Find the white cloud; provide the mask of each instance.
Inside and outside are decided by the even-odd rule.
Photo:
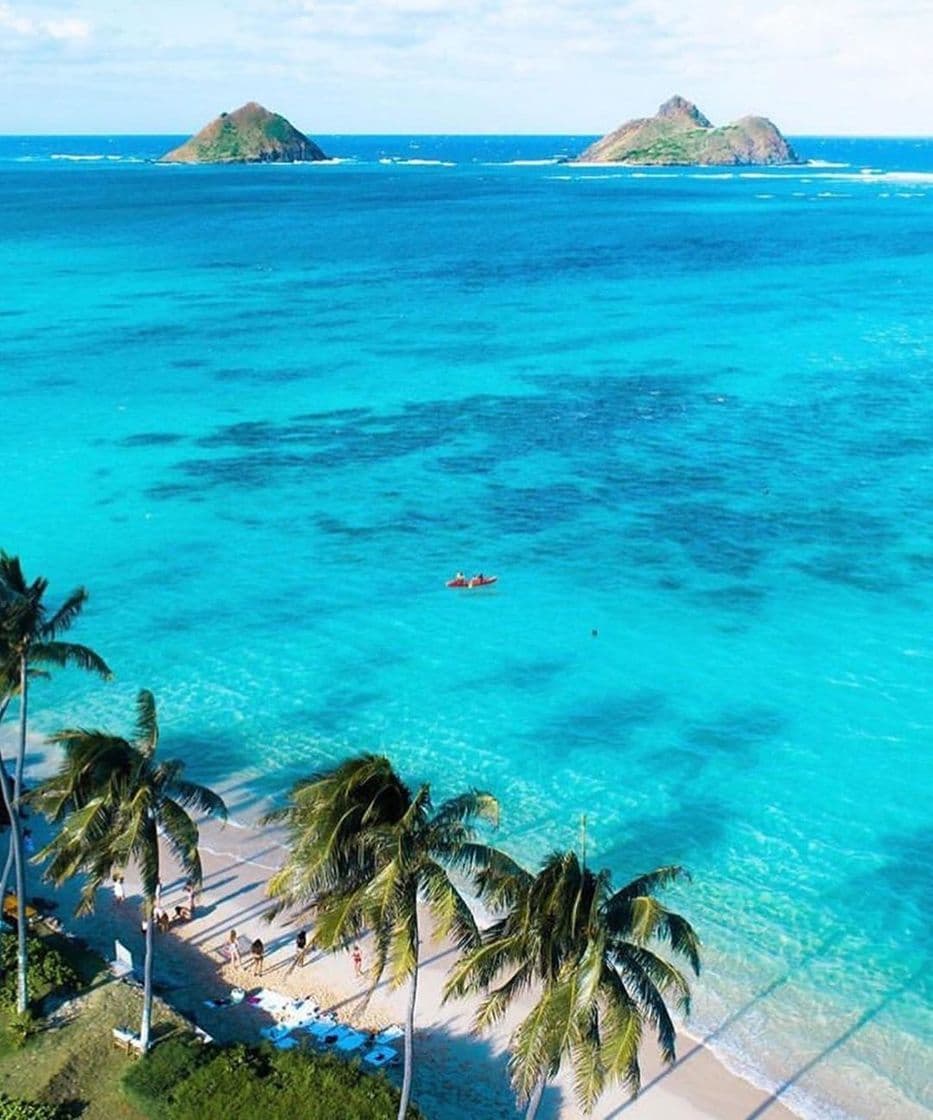
[[[90,25],[86,20],[73,16],[57,15],[41,18],[21,14],[8,3],[0,3],[0,29],[28,39],[48,39],[60,41],[86,40],[90,34]]]
[[[4,113],[3,88],[61,89],[64,58],[83,84],[79,95],[99,114],[120,103],[126,115],[151,113],[139,127],[177,127],[248,98],[265,99],[285,113],[307,110],[323,129],[350,131],[461,130],[605,131],[627,117],[650,114],[673,91],[691,98],[718,124],[749,112],[769,115],[784,131],[863,132],[927,132],[929,0],[705,0],[473,0],[241,0],[169,0],[116,7],[111,0],[0,0],[0,51],[21,61],[21,69],[0,76],[0,113]]]
[[[53,19],[44,21],[42,25],[47,34],[52,38],[58,40],[83,40],[88,38],[90,34],[90,26],[84,19],[72,18]]]

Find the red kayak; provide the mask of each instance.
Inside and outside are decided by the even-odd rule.
[[[459,577],[446,581],[447,588],[471,589],[488,586],[497,583],[498,576],[486,576],[482,574],[478,574],[471,577]]]

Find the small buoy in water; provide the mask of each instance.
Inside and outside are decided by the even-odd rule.
[[[594,628],[591,631],[591,637],[595,638],[598,637],[598,629]]]

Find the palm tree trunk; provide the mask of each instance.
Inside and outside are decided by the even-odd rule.
[[[21,837],[19,832],[15,789],[11,792],[9,786],[9,778],[4,768],[0,780],[3,801],[11,822],[10,850],[14,865],[17,901],[17,1010],[20,1014],[26,1010],[28,999],[26,980],[27,954],[26,947],[26,927],[24,902],[25,882]],[[5,899],[5,893],[0,899],[0,906]],[[7,871],[4,875],[4,891],[6,878]],[[7,869],[10,861],[8,856]]]
[[[14,814],[14,797],[11,791],[9,778],[2,758],[0,758],[0,789],[2,789],[2,800],[10,821],[10,842],[8,855],[3,875],[2,886],[2,893],[0,893],[0,907],[6,899],[6,886],[11,865],[14,861],[17,850],[16,838],[16,831],[13,826]],[[20,994],[17,990],[17,1000]]]
[[[11,835],[6,860],[0,880],[0,900],[5,900],[9,878],[14,862],[14,852],[11,827]],[[10,702],[12,694],[8,694],[0,704],[0,721],[2,721]],[[5,782],[11,780],[7,772],[5,759],[0,754],[0,767]],[[12,824],[11,796],[4,796],[4,804],[7,810],[8,818]]]
[[[411,980],[408,1006],[407,1010],[403,1051],[404,1055],[404,1068],[398,1115],[397,1120],[405,1120],[411,1096],[413,1061],[413,1038],[418,979],[418,974],[420,951],[420,938],[418,938],[419,951],[416,955],[416,961]]]
[[[26,749],[28,696],[28,672],[27,657],[25,651],[20,654],[20,662],[19,666],[20,678],[19,697],[20,701],[19,740],[13,787],[14,799],[17,805],[21,796],[24,764]]]
[[[14,849],[12,835],[11,831],[6,860],[0,880],[0,899],[5,899],[10,874],[13,868],[14,860]],[[3,803],[6,805],[6,798]]]
[[[525,1120],[534,1120],[541,1102],[547,1081],[546,1077],[542,1076],[537,1083],[530,1097],[528,1108],[526,1113]]]
[[[147,899],[145,903],[146,926],[145,941],[144,976],[144,992],[142,1016],[140,1034],[140,1051],[144,1055],[148,1052],[151,1029],[152,1007],[152,971],[154,940],[154,899]]]
[[[21,1014],[26,1011],[28,1003],[27,973],[28,963],[26,911],[26,878],[22,847],[21,819],[19,811],[26,746],[28,691],[28,675],[27,660],[25,651],[20,654],[20,711],[18,752],[13,784],[13,794],[10,818],[16,890],[17,940],[17,1012]]]
[[[4,804],[7,810],[8,819],[11,823],[11,835],[6,860],[0,881],[0,900],[5,899],[10,874],[13,867],[14,853],[12,838],[12,809],[11,805],[12,795],[4,793]],[[1,722],[9,705],[12,694],[6,696],[0,704],[0,720]],[[4,783],[11,781],[6,768],[6,762],[0,753],[0,767]]]

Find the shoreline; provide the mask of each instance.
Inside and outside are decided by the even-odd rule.
[[[270,924],[261,917],[268,905],[264,884],[284,851],[276,831],[256,827],[245,817],[259,815],[255,799],[233,777],[228,788],[230,819],[226,826],[212,821],[201,822],[203,885],[192,920],[174,924],[167,934],[158,935],[153,974],[160,997],[219,1041],[260,1040],[259,1029],[272,1020],[258,1009],[241,1006],[208,1008],[203,1001],[227,996],[231,987],[255,988],[261,984],[291,996],[313,996],[317,1003],[362,1027],[374,1029],[403,1021],[408,989],[391,990],[384,980],[374,990],[354,975],[350,955],[310,953],[303,968],[289,972],[295,936],[303,923],[287,913]],[[508,1084],[506,1044],[515,1015],[477,1039],[468,1029],[478,996],[442,1005],[443,983],[455,949],[426,937],[422,951],[416,1024],[413,1098],[430,1120],[493,1120],[517,1113]],[[793,1120],[796,1115],[775,1095],[730,1070],[706,1043],[679,1028],[677,1062],[671,1067],[662,1066],[651,1041],[642,1048],[642,1092],[632,1100],[620,1089],[607,1090],[592,1115],[611,1120]],[[94,913],[79,919],[72,915],[79,888],[72,882],[56,892],[37,879],[37,869],[32,868],[29,895],[55,895],[62,924],[110,960],[113,956],[113,940],[119,937],[141,967],[144,941],[139,926],[137,881],[128,873],[125,903],[117,903],[111,890],[100,891]],[[221,951],[231,928],[236,929],[242,945],[259,936],[267,947],[261,980],[224,961]],[[539,1115],[544,1120],[575,1120],[582,1115],[574,1103],[569,1079],[564,1071],[547,1089]],[[170,913],[184,895],[182,877],[166,873],[163,903]],[[35,741],[27,772],[33,780],[48,768],[48,749]],[[360,941],[366,964],[369,949],[365,938]],[[236,791],[249,802],[238,807]],[[42,833],[47,826],[34,819]]]

